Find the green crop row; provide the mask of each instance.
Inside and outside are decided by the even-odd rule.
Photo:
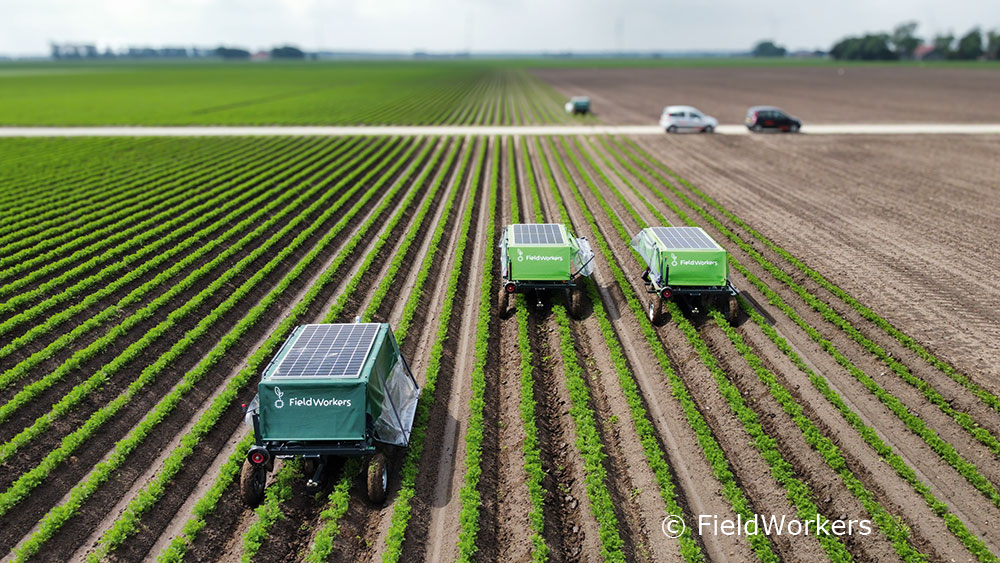
[[[433,264],[445,232],[447,221],[458,195],[461,191],[461,183],[465,175],[472,153],[467,144],[464,150],[464,156],[461,160],[456,171],[453,176],[454,187],[445,206],[443,217],[432,236],[427,252],[421,264],[412,290],[412,294],[421,294],[428,278]],[[399,323],[394,332],[398,341],[402,341],[408,333],[413,321],[419,301],[415,300],[408,300],[405,306]]]
[[[518,344],[521,355],[520,417],[524,425],[525,435],[522,450],[524,457],[524,465],[531,508],[529,515],[532,548],[532,561],[540,563],[548,560],[550,550],[544,539],[544,510],[546,491],[544,487],[545,471],[542,463],[537,425],[535,418],[536,404],[534,397],[534,374],[533,359],[528,332],[528,315],[523,296],[519,295],[516,300],[516,313],[518,328]]]
[[[885,444],[875,430],[864,424],[862,420],[829,385],[825,379],[815,373],[765,319],[741,297],[740,306],[762,331],[796,366],[838,411],[880,457],[919,494],[923,497],[933,512],[944,519],[947,527],[969,550],[980,562],[997,561],[997,557],[991,554],[983,542],[969,532],[962,521],[950,511],[945,503],[939,501],[902,458],[893,452],[892,448]],[[812,422],[803,415],[801,407],[780,383],[775,375],[766,368],[763,362],[743,340],[737,331],[716,313],[713,317],[761,380],[786,412],[794,419],[808,439],[827,442],[823,447],[823,451],[836,452],[836,446],[818,430]]]
[[[413,146],[400,158],[368,188],[365,195],[338,222],[305,259],[262,301],[267,305],[255,307],[248,316],[241,320],[237,325],[209,355],[213,360],[206,367],[216,363],[233,343],[251,328],[266,309],[315,258],[362,208],[369,199],[379,193],[381,189],[408,160],[417,145]],[[191,454],[203,435],[193,431],[182,439],[182,445],[169,455],[160,473],[126,508],[125,514],[105,534],[100,541],[104,550],[113,549],[135,530],[139,517],[160,499],[167,483],[182,469],[184,460]],[[360,240],[377,220],[394,201],[403,186],[402,182],[390,189],[378,207],[358,229],[348,243],[340,249],[336,260],[324,271],[323,278],[325,284],[338,271],[343,263],[340,259],[351,255]],[[330,217],[334,216],[349,195],[345,195],[321,218],[297,237],[295,241],[304,241]],[[379,166],[354,185],[351,190],[360,189],[393,158],[385,158]],[[171,409],[183,393],[190,389],[191,385],[180,385],[171,395],[173,403],[160,402]],[[278,256],[266,267],[280,263],[283,256]],[[193,372],[199,380],[204,374],[197,369]]]
[[[340,534],[339,520],[349,509],[350,489],[362,468],[362,462],[354,457],[343,466],[343,476],[334,487],[328,498],[327,507],[320,513],[319,520],[323,525],[315,536],[311,549],[304,559],[309,563],[321,563],[327,561],[333,550],[333,538]]]
[[[324,146],[311,148],[307,145],[298,149],[304,154],[301,160],[297,158],[288,162],[288,167],[270,180],[264,177],[255,180],[252,188],[244,189],[237,183],[231,192],[220,194],[191,216],[176,217],[166,229],[179,226],[177,230],[157,239],[134,254],[114,262],[99,272],[81,280],[60,293],[50,297],[0,323],[0,337],[9,334],[13,329],[37,319],[52,308],[66,301],[74,302],[72,306],[46,318],[44,323],[35,326],[0,349],[0,358],[29,343],[76,314],[96,305],[104,298],[155,269],[171,257],[179,255],[224,225],[252,209],[259,209],[261,203],[270,199],[258,193],[273,193],[277,188],[273,184],[283,176],[292,174],[297,169],[321,157],[330,158],[329,149]],[[49,289],[59,283],[59,276],[35,289],[18,295],[18,299],[26,301],[45,295]],[[171,243],[203,225],[207,226],[177,245],[170,247]],[[250,204],[244,204],[223,219],[217,218],[250,198],[254,198]],[[144,263],[138,261],[165,248],[169,249]],[[109,278],[114,280],[107,284]]]
[[[141,234],[144,228],[162,223],[166,217],[203,203],[232,188],[231,179],[240,180],[254,176],[248,172],[244,173],[242,168],[247,162],[237,161],[219,169],[207,167],[193,173],[189,183],[174,182],[179,186],[169,192],[175,195],[155,207],[160,213],[127,229],[122,228],[123,224],[132,223],[132,217],[125,217],[109,226],[92,232],[87,224],[67,233],[75,238],[61,246],[16,264],[0,273],[0,279],[9,280],[0,289],[0,297],[14,295],[0,306],[0,311],[9,312],[17,311],[31,297],[35,297],[37,292],[22,297],[18,294],[23,287],[56,273],[66,266],[71,266],[100,250],[107,249],[104,253],[94,257],[54,280],[44,283],[45,288],[54,287],[77,274],[95,266],[115,259],[129,249],[136,248],[154,238],[162,229],[153,229],[154,233]],[[255,170],[266,170],[269,162],[266,157],[260,157]],[[198,194],[192,198],[190,192],[191,185],[205,182]],[[145,200],[130,205],[129,209],[143,209],[148,204]],[[97,242],[73,252],[73,248],[96,238]],[[12,276],[26,271],[27,274],[13,281]],[[285,147],[281,152],[292,152],[292,147]],[[77,237],[81,232],[88,232],[92,235]],[[214,179],[210,180],[201,176],[209,176]],[[48,259],[56,259],[43,265]]]
[[[5,513],[42,481],[55,466],[63,461],[78,447],[97,432],[101,426],[127,404],[137,392],[150,382],[188,349],[199,335],[204,333],[257,284],[289,256],[342,205],[361,184],[357,184],[328,209],[316,223],[301,232],[266,265],[257,272],[209,315],[203,319],[165,354],[148,367],[115,399],[92,415],[83,426],[63,439],[60,447],[50,452],[40,464],[20,477],[0,497],[0,514]],[[141,353],[148,343],[144,337],[96,374],[75,388],[48,413],[39,418],[34,425],[17,436],[18,440],[4,444],[4,459],[10,456],[16,448],[44,431],[56,417],[66,412],[102,383],[108,375],[118,370],[120,366]],[[240,271],[282,238],[280,232],[235,266],[182,308],[172,313],[171,317],[147,333],[155,338],[168,329],[173,320],[195,308],[198,302],[215,291],[231,277],[228,273]],[[308,214],[302,214],[285,226],[289,230],[295,229]],[[313,205],[318,208],[325,203],[322,199]]]
[[[155,194],[130,200],[125,207],[108,215],[101,210],[95,211],[93,220],[53,237],[43,232],[19,242],[33,245],[0,259],[0,280],[9,280],[23,272],[29,272],[49,260],[85,256],[105,248],[110,248],[123,241],[130,241],[135,234],[150,226],[163,222],[165,217],[184,210],[214,196],[226,187],[225,180],[241,171],[249,162],[262,161],[265,157],[248,147],[239,158],[234,158],[223,166],[206,166],[193,170],[182,168],[162,180],[163,184],[157,186]],[[18,287],[7,282],[0,295],[6,295]],[[194,196],[190,188],[193,183],[202,187]]]
[[[424,227],[424,221],[451,167],[458,152],[460,142],[452,140],[450,149],[441,167],[437,176],[424,199],[424,202],[414,218],[411,226],[383,277],[383,281],[373,294],[363,315],[365,319],[372,319],[377,313],[384,299],[392,289],[392,284],[403,265],[410,248]],[[434,166],[433,164],[424,171],[424,175],[416,182],[422,184]],[[440,155],[439,153],[435,158],[435,163]]]
[[[661,368],[666,375],[674,397],[680,402],[687,420],[696,435],[699,445],[715,476],[721,484],[723,496],[728,500],[735,513],[751,519],[754,511],[731,470],[724,452],[712,432],[707,422],[699,411],[688,389],[673,368],[655,329],[646,316],[644,307],[615,258],[610,247],[602,234],[579,189],[574,183],[561,160],[557,159],[568,181],[572,194],[591,229],[596,245],[606,260],[635,317]],[[777,561],[769,539],[763,535],[754,535],[747,538],[753,550],[761,561]],[[620,235],[628,237],[619,221],[615,223]]]
[[[682,314],[678,305],[671,301],[667,305],[672,318],[695,349],[703,363],[712,373],[721,393],[750,436],[754,439],[753,443],[772,470],[772,475],[787,491],[786,495],[796,508],[799,515],[805,519],[819,517],[817,508],[805,483],[794,477],[794,470],[777,449],[777,442],[765,432],[757,419],[755,411],[746,405],[737,387],[731,383],[694,327]],[[832,442],[824,443],[813,435],[807,435],[806,439],[838,474],[848,488],[861,502],[873,517],[880,528],[892,542],[898,554],[905,560],[921,560],[925,557],[911,545],[907,528],[884,509],[844,463],[842,458]],[[839,541],[829,535],[817,535],[822,547],[834,561],[850,560],[851,556]],[[663,224],[669,224],[664,216],[643,198],[644,202]],[[647,226],[641,217],[635,216],[640,228]],[[604,208],[613,221],[617,221],[609,207]],[[621,237],[627,242],[629,238],[627,233]],[[603,199],[597,194],[599,201],[604,204]]]
[[[73,356],[54,371],[26,386],[9,401],[0,407],[0,421],[8,420],[15,411],[63,378],[87,360],[95,356],[141,321],[152,317],[153,313],[176,296],[194,286],[195,282],[212,271],[221,262],[238,252],[261,233],[277,223],[277,218],[271,218],[252,233],[229,247],[209,263],[194,271],[155,300],[126,319],[120,324],[82,350],[77,351]],[[190,305],[183,309],[172,312],[166,321],[127,348],[118,358],[93,375],[86,383],[81,383],[65,400],[74,401],[53,409],[53,412],[65,413],[71,405],[82,398],[80,394],[85,394],[100,385],[120,369],[129,360],[139,355],[157,335],[161,334],[180,317],[194,310]],[[293,231],[287,223],[278,234],[274,235],[265,244],[268,248],[278,243],[285,234]],[[292,220],[291,224],[297,224],[305,220],[305,215],[321,209],[320,203],[314,203],[302,214]],[[227,280],[240,272],[243,266],[231,268],[225,276]],[[5,459],[9,453],[6,443],[1,449],[0,459]],[[202,302],[212,294],[203,289],[198,300]],[[252,256],[262,256],[262,247],[252,251]],[[369,158],[365,166],[369,165],[379,157],[380,153]],[[294,205],[308,199],[308,193],[299,197]],[[329,199],[334,192],[324,193],[323,200]],[[240,264],[249,263],[249,258],[244,258]],[[338,188],[347,183],[344,179]],[[212,285],[218,286],[218,279]],[[360,173],[359,169],[351,175]]]
[[[79,169],[80,181],[76,182],[66,179],[56,179],[47,174],[43,177],[45,182],[64,182],[72,188],[60,192],[62,196],[39,201],[16,215],[11,211],[4,212],[7,220],[0,230],[0,245],[8,245],[11,241],[22,240],[42,231],[56,233],[76,225],[85,224],[95,209],[111,209],[116,205],[148,192],[153,181],[164,176],[181,163],[192,169],[240,154],[250,142],[238,141],[230,144],[212,143],[211,148],[191,143],[173,143],[154,152],[150,148],[150,156],[169,157],[158,159],[154,165],[123,169],[120,165],[102,169],[85,168]]]
[[[402,554],[402,547],[408,525],[412,515],[412,502],[419,470],[419,463],[424,446],[430,414],[435,398],[436,381],[442,367],[442,359],[460,279],[462,274],[466,248],[471,232],[473,210],[479,188],[479,175],[486,148],[485,143],[481,142],[476,154],[466,208],[456,237],[455,258],[444,293],[437,332],[428,357],[424,383],[418,403],[409,445],[403,464],[400,487],[393,505],[391,522],[386,537],[386,549],[382,556],[383,563],[398,562]],[[453,193],[459,193],[465,165],[474,149],[470,149],[466,154],[459,171],[455,177],[456,188]],[[425,270],[431,263],[425,260]],[[439,227],[444,225],[445,221],[443,217]]]
[[[255,519],[244,534],[242,543],[243,551],[240,558],[242,563],[251,563],[268,536],[270,528],[277,520],[284,517],[280,505],[290,499],[292,494],[292,483],[301,476],[302,469],[301,462],[297,457],[285,461],[280,470],[276,472],[274,482],[266,489],[264,501],[255,509]]]
[[[243,463],[251,446],[254,442],[254,436],[252,431],[240,441],[231,455],[220,468],[219,475],[208,490],[195,504],[192,509],[192,516],[185,524],[179,533],[158,557],[158,562],[177,561],[182,560],[187,547],[205,526],[206,522],[205,518],[212,513],[227,488],[237,479],[240,474]],[[101,553],[104,549],[100,545],[95,553],[102,560],[105,556]],[[131,520],[132,516],[127,512],[122,514],[121,519]]]
[[[521,370],[519,410],[525,433],[522,449],[528,491],[531,508],[529,512],[529,525],[531,530],[532,558],[533,563],[542,563],[548,560],[550,550],[544,539],[544,509],[546,493],[544,486],[545,473],[541,457],[540,444],[536,419],[536,408],[534,380],[534,358],[530,343],[528,319],[528,312],[523,295],[518,295],[515,302]],[[507,138],[508,154],[511,215],[515,223],[522,220],[518,201],[516,164],[513,139]]]
[[[912,431],[923,439],[939,456],[967,479],[970,483],[993,503],[1000,508],[1000,493],[992,483],[980,474],[977,467],[958,453],[951,444],[941,438],[919,417],[915,415],[896,397],[888,392],[855,365],[829,341],[803,319],[773,291],[734,258],[730,255],[730,263],[767,297],[771,303],[777,306],[843,367],[872,393]],[[708,214],[706,219],[740,248],[755,258],[760,257],[760,264],[776,269],[753,248]],[[651,184],[648,184],[659,197],[689,225],[696,227],[696,223],[685,214]],[[798,293],[809,304],[819,304],[818,299],[807,293]]]
[[[582,368],[578,361],[573,336],[565,309],[561,304],[553,304],[552,309],[560,339],[560,349],[571,405],[569,411],[575,426],[577,437],[575,444],[584,460],[585,488],[591,507],[591,511],[598,524],[602,558],[606,561],[626,561],[623,549],[624,543],[620,536],[613,502],[605,482],[607,475],[604,465],[605,454],[593,410],[589,405],[590,395]]]
[[[632,374],[620,343],[608,316],[596,287],[596,282],[591,278],[585,287],[593,307],[593,316],[597,321],[610,353],[611,362],[614,367],[627,402],[633,423],[648,462],[656,478],[668,514],[684,518],[684,511],[679,502],[676,488],[668,461],[659,443],[656,428],[649,419],[640,390]],[[692,535],[693,526],[687,526],[679,538],[681,553],[685,561],[692,562],[704,561],[704,555],[699,545]],[[559,208],[562,221],[567,224],[571,222],[562,197],[557,190],[553,190],[553,196]],[[536,206],[536,210],[540,211],[540,206]]]
[[[494,274],[495,222],[499,184],[500,141],[494,137],[488,203],[485,211],[487,219],[485,237],[486,242],[482,266],[482,281],[480,285],[479,308],[476,326],[476,337],[474,349],[474,365],[470,376],[472,395],[469,406],[469,416],[465,439],[465,470],[464,483],[459,492],[461,507],[459,515],[460,527],[458,541],[458,561],[471,561],[478,548],[477,543],[481,502],[481,495],[478,488],[482,470],[482,453],[485,430],[484,414],[486,381],[485,370],[489,352],[495,278]]]
[[[414,163],[413,170],[425,165],[425,161],[434,145],[438,145],[429,163],[427,163],[422,174],[414,183],[414,187],[400,204],[397,211],[383,228],[381,234],[364,260],[330,309],[324,322],[337,322],[364,276],[368,273],[383,248],[388,242],[396,227],[403,218],[421,192],[420,188],[424,185],[427,177],[437,164],[443,149],[439,140],[426,143],[425,147]],[[387,291],[390,284],[382,283],[386,280],[383,278],[379,285]],[[428,204],[433,196],[429,194],[426,199]],[[411,231],[409,237],[415,236],[415,231]],[[411,174],[407,173],[407,180]]]
[[[790,253],[751,227],[716,201],[652,157],[629,139],[628,142],[637,152],[668,174],[726,217],[798,269],[811,279],[840,299],[865,318],[873,323],[930,364],[944,373],[967,389],[983,402],[995,410],[1000,411],[1000,399],[985,389],[976,384],[966,375],[959,372],[951,365],[935,356],[912,337],[906,334],[842,289],[834,284]]]

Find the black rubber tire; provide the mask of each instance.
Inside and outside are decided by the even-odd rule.
[[[510,308],[510,295],[503,286],[501,289],[501,293],[502,293],[500,309],[500,314],[501,318],[507,318],[507,315]]]
[[[653,296],[649,301],[647,305],[647,317],[654,326],[659,323],[662,312],[662,302],[659,297]]]
[[[706,126],[702,131],[702,133],[710,134],[714,133],[714,127],[712,126]]]
[[[240,475],[240,488],[245,504],[252,508],[257,507],[263,499],[266,485],[267,476],[267,472],[265,468],[251,464],[249,460],[244,460]]]
[[[751,130],[758,133],[762,131],[763,130],[762,126],[758,125],[753,125],[755,126],[751,127]]]
[[[797,133],[800,129],[800,126],[797,124],[792,124],[789,129],[789,131],[793,133]]]
[[[667,133],[676,133],[677,131],[677,127],[673,125],[670,126],[666,128],[666,130]]]
[[[381,505],[385,500],[388,487],[388,461],[385,455],[380,452],[372,456],[369,461],[367,469],[367,492],[369,500],[375,504]]]

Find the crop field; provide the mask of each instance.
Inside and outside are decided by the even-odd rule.
[[[563,98],[556,91],[518,66],[449,62],[407,63],[288,63],[259,66],[250,63],[236,64],[68,64],[0,64],[0,125],[194,125],[198,124],[261,125],[275,124],[316,125],[447,124],[514,125],[568,121],[562,110]]]
[[[1,139],[0,151],[0,552],[15,561],[628,561],[996,561],[1000,553],[1000,370],[996,367],[1000,306],[994,283],[998,257],[997,139],[986,137],[871,137],[846,143],[834,136],[662,136],[437,136]],[[300,324],[355,320],[389,322],[422,390],[410,445],[391,457],[388,500],[369,503],[360,459],[335,464],[319,493],[307,494],[302,462],[277,459],[259,508],[247,508],[239,489],[240,469],[254,438],[240,408],[253,398],[262,371],[292,330]],[[660,324],[648,321],[642,261],[628,243],[641,228],[668,225],[701,227],[727,250],[742,312],[731,322],[717,310],[693,312],[668,301]],[[580,318],[570,315],[563,297],[515,298],[503,309],[498,243],[505,224],[558,221],[589,240],[597,257]],[[468,65],[457,76],[455,123],[547,123],[564,120],[559,96],[524,70]],[[724,534],[699,526],[703,518],[746,521],[758,515],[802,522],[798,533]],[[268,111],[232,108],[232,123],[269,123]],[[178,102],[161,118],[172,123],[201,102]],[[685,526],[678,538],[663,532],[669,518]],[[296,102],[272,106],[294,114]],[[365,102],[392,110],[392,101]]]

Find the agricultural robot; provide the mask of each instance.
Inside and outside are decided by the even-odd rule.
[[[647,266],[642,275],[646,290],[651,295],[647,303],[647,314],[653,324],[660,322],[663,301],[673,298],[696,315],[713,305],[730,319],[734,319],[739,309],[736,298],[739,292],[729,281],[729,271],[726,251],[711,238],[703,229],[695,227],[652,227],[641,230],[631,241],[631,247],[640,254]]]
[[[267,475],[275,458],[303,458],[308,491],[318,490],[328,467],[335,458],[366,457],[368,499],[377,504],[384,501],[388,484],[388,456],[394,447],[407,447],[420,391],[388,325],[384,323],[344,323],[340,324],[312,324],[297,327],[264,370],[256,395],[246,410],[245,419],[254,429],[255,442],[248,452],[241,471],[241,489],[246,504],[256,506],[263,498]]]
[[[512,224],[505,228],[499,244],[501,251],[501,265],[503,280],[502,313],[509,309],[509,300],[514,294],[531,292],[540,307],[543,292],[563,291],[571,315],[578,317],[582,314],[582,278],[593,274],[594,254],[586,238],[573,238],[563,224]]]

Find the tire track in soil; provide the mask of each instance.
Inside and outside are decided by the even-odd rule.
[[[430,350],[439,322],[440,312],[447,286],[447,273],[451,270],[459,237],[456,231],[468,202],[464,196],[468,177],[458,178],[453,177],[465,152],[474,149],[474,141],[466,138],[463,143],[448,174],[447,186],[451,190],[464,190],[457,195],[444,229],[444,234],[439,242],[441,259],[433,261],[425,285],[425,298],[419,301],[411,326],[422,327],[416,332],[411,332],[402,345],[402,351],[411,362],[411,367],[419,383],[423,385],[428,355],[418,352]],[[387,534],[391,524],[393,503],[399,485],[390,478],[390,491],[386,506],[376,512],[367,506],[361,516],[354,508],[365,502],[363,491],[357,490],[358,502],[353,502],[343,520],[352,522],[359,517],[371,517],[372,522],[360,527],[366,530],[374,530],[374,540],[370,549],[357,549],[348,534],[341,533],[335,540],[334,554],[345,554],[337,559],[363,562],[375,559],[376,555],[385,551]],[[406,300],[399,300],[392,309],[389,318],[392,325],[397,326],[403,314]],[[426,239],[412,262],[419,265],[428,251],[432,236],[428,231]],[[417,268],[413,268],[414,272],[407,280],[403,294],[410,294],[416,278]],[[445,200],[451,195],[442,193],[442,203],[431,225],[437,225],[441,218]],[[451,347],[454,339],[449,339],[445,346],[445,354],[452,354]]]
[[[118,470],[117,478],[104,484],[86,503],[80,514],[60,529],[47,546],[47,554],[62,549],[74,550],[80,541],[89,537],[92,525],[100,521],[108,514],[106,507],[117,503],[125,493],[148,469],[153,461],[163,453],[140,448],[124,467]],[[153,443],[158,439],[163,443],[179,440],[178,429],[189,426],[199,410],[207,407],[206,397],[215,394],[224,383],[212,377],[222,371],[239,372],[243,358],[248,357],[254,350],[243,339],[227,356],[228,361],[221,363],[193,389],[187,399],[153,430],[145,443]],[[182,374],[192,368],[238,320],[251,305],[233,311],[210,331],[210,342],[194,346],[195,353],[187,355],[183,365],[172,367],[173,372]],[[255,303],[270,291],[271,287],[298,263],[329,229],[321,228],[273,274],[251,293],[250,301]],[[153,404],[173,387],[174,382],[162,381],[140,394],[129,406],[133,410],[140,410],[137,405]],[[116,419],[108,429],[116,429],[109,439],[107,429],[103,435],[111,448],[116,439],[126,434],[142,417],[143,411],[133,416]],[[328,251],[335,257],[341,241],[349,237],[352,225],[360,224],[364,220],[359,213],[335,240]],[[78,470],[92,467],[99,461],[101,452],[87,452],[87,457],[93,461],[80,463],[84,456],[80,456],[72,466]],[[295,304],[279,298],[279,304],[285,311]],[[374,199],[367,204],[369,215],[379,202]],[[291,286],[291,291],[298,291],[302,283],[301,279]],[[340,217],[333,216],[327,222],[332,226]],[[77,481],[67,481],[67,492]],[[319,275],[307,273],[305,277],[309,279]],[[51,496],[53,491],[49,487],[44,491]],[[65,495],[57,503],[67,500]],[[316,266],[312,266],[311,272],[316,272]],[[301,291],[309,290],[307,285]]]
[[[494,517],[490,520],[495,538],[491,546],[481,535],[479,560],[499,560],[500,553],[509,561],[529,561],[534,548],[531,539],[530,515],[532,504],[526,483],[525,458],[522,449],[526,436],[521,416],[521,357],[518,322],[513,307],[506,311],[499,307],[497,317],[499,326],[498,365],[494,376],[487,372],[487,382],[494,381],[498,386],[495,394],[499,412],[496,422],[497,439],[492,448],[483,445],[483,465],[498,467],[495,497],[483,500],[495,503],[495,508],[486,512]],[[503,227],[518,220],[513,217],[511,190],[518,192],[525,182],[516,175],[510,178],[509,145],[517,141],[512,137],[506,137],[501,152],[503,159],[494,165],[501,167],[500,197],[498,203],[500,213],[496,231],[501,237]],[[517,192],[517,202],[521,215],[528,209],[522,196]],[[486,457],[492,453],[494,459],[488,461]],[[503,295],[504,290],[501,283],[499,293]]]
[[[483,263],[483,234],[486,228],[487,212],[490,149],[487,145],[479,177],[469,179],[479,183],[480,188],[473,206],[477,218],[474,230],[474,244],[467,248],[467,256],[463,266],[468,275],[462,286],[460,325],[456,327],[461,333],[456,335],[455,356],[444,362],[453,366],[445,378],[439,378],[436,393],[440,399],[447,397],[447,411],[432,415],[428,428],[428,436],[441,436],[441,443],[429,448],[423,456],[431,455],[423,466],[436,468],[438,474],[418,477],[418,488],[433,491],[428,503],[427,512],[426,536],[422,538],[416,533],[407,536],[413,539],[404,543],[402,560],[408,561],[422,558],[433,561],[455,559],[460,526],[458,519],[461,505],[458,493],[463,483],[465,450],[465,433],[472,393],[469,379],[474,361],[475,328],[479,304],[479,277],[486,267]],[[409,527],[414,533],[413,520],[424,520],[417,516],[417,507],[424,503],[414,502],[414,517]],[[479,143],[487,143],[489,139],[483,138]],[[428,462],[437,458],[436,464]]]
[[[685,336],[675,324],[669,321],[656,328],[661,341],[679,377],[684,381],[703,416],[726,455],[732,472],[756,514],[786,516],[796,520],[796,512],[785,497],[785,490],[771,477],[770,468],[752,445],[752,441],[715,384],[712,375],[691,348]],[[602,229],[618,261],[626,272],[640,268],[596,201],[577,170],[568,163],[568,167],[584,198]],[[813,536],[774,535],[769,538],[781,557],[791,560],[802,557],[811,560],[824,560],[826,556]],[[609,194],[605,198],[630,232],[638,232],[638,226],[613,195]],[[582,156],[578,157],[596,183],[600,180]],[[644,208],[635,206],[644,220],[651,224],[658,224],[656,220],[643,214]],[[637,281],[632,283],[637,295],[645,295],[645,288]],[[797,475],[804,480],[808,472]]]
[[[163,500],[150,512],[161,512],[163,516],[148,515],[146,520],[152,519],[163,524],[165,531],[159,537],[168,536],[167,541],[162,544],[164,548],[178,531],[179,532],[190,513],[190,508],[214,482],[214,478],[210,481],[205,481],[193,486],[193,490],[184,499],[188,510],[177,511],[177,506],[183,498],[169,504]],[[129,500],[158,473],[162,460],[178,445],[179,441],[197,421],[199,412],[190,416],[188,424],[180,431],[175,434],[169,446],[161,451],[161,457],[151,467],[144,476],[136,481],[132,488],[115,509],[111,511],[105,521],[77,553],[79,555],[85,550],[89,548],[114,521],[124,508]],[[330,298],[321,298],[311,307],[307,316],[316,319],[322,319],[322,312],[329,310],[332,301],[344,291],[344,286],[353,276],[368,250],[382,235],[369,234],[370,244],[365,251],[355,251],[355,263],[348,271],[338,274],[324,293],[330,293]],[[231,454],[237,443],[245,436],[248,429],[241,424],[234,430],[229,428],[233,421],[229,420],[224,429],[214,428],[207,440],[215,440],[230,436],[219,456],[204,456],[203,463],[211,457],[218,461],[211,464],[205,470],[213,470],[213,476],[217,475],[217,470]],[[315,272],[291,298],[287,297],[282,300],[287,305],[282,311],[286,311],[298,303],[319,277],[339,255],[342,246],[338,246]],[[147,526],[144,530],[145,537],[142,545],[130,547],[135,556],[117,556],[118,559],[128,561],[145,556],[158,538],[150,533],[152,526]],[[284,314],[278,314],[270,325],[250,348],[244,357],[248,357],[266,341],[284,318]],[[217,394],[223,391],[226,382],[244,367],[240,364],[216,388],[210,397],[200,403],[204,406],[210,405]],[[362,224],[371,217],[378,205],[377,201],[373,207],[364,214],[356,217],[356,224]],[[174,509],[174,514],[184,516],[180,519],[170,516],[171,511],[168,506]],[[127,542],[136,544],[141,543],[133,537]],[[178,524],[169,535],[170,526]],[[401,199],[407,196],[403,193],[396,196]],[[375,233],[378,229],[372,229],[369,233]],[[399,235],[399,231],[387,235]],[[362,287],[370,287],[375,288],[362,283]],[[351,233],[349,228],[342,232]],[[194,460],[189,457],[189,464]],[[251,397],[254,393],[247,391]],[[207,448],[208,453],[214,450]],[[193,475],[199,475],[196,470]],[[415,175],[410,179],[416,179]],[[173,481],[179,480],[180,476]]]
[[[927,509],[923,498],[918,495],[875,455],[857,434],[797,370],[788,363],[785,370],[775,372],[784,382],[785,387],[798,397],[808,397],[798,401],[804,407],[806,415],[837,443],[853,472],[887,509],[898,514],[906,514],[907,524],[918,534],[916,540],[922,549],[933,549],[940,553],[964,552],[964,547],[945,528],[942,520]],[[941,486],[954,490],[956,477],[963,485],[966,481],[958,475],[890,413],[881,413],[881,424],[873,419],[871,411],[858,407],[858,402],[836,385],[829,374],[843,370],[827,354],[793,326],[793,331],[776,327],[814,371],[831,381],[831,385],[865,420],[866,424],[878,429],[880,436],[917,470],[924,482],[932,485],[939,499],[946,500],[958,515],[967,514],[960,506],[981,506],[987,516],[997,511],[975,490],[959,491],[956,496],[940,493]],[[761,422],[771,435],[787,446],[783,449],[801,474],[813,466],[826,467],[826,462],[809,450],[808,444],[799,443],[801,435],[790,418],[780,424],[787,428],[785,434],[775,430],[784,414],[752,372],[739,360],[742,370],[727,370],[733,381],[743,388],[754,387],[756,391],[743,393],[756,398],[755,409]],[[855,516],[865,512],[839,483],[839,479],[827,479],[827,483],[814,489],[817,503],[827,516]],[[740,330],[746,338],[748,330],[755,335],[753,342],[761,352],[759,356],[770,364],[787,362],[783,354],[755,327]],[[753,287],[734,271],[731,279],[746,293],[754,293]],[[680,219],[668,210],[660,208],[670,220],[680,225]],[[850,549],[867,553],[872,547],[848,544]],[[884,409],[876,399],[868,395],[874,409]],[[854,537],[854,544],[868,543],[866,538]],[[637,209],[645,209],[637,199],[630,198]],[[813,463],[802,463],[796,459],[814,457]],[[736,354],[723,342],[724,354]],[[827,414],[817,421],[816,408]],[[788,448],[790,442],[795,443],[798,454]],[[943,472],[948,476],[946,485],[940,480]],[[971,530],[984,530],[973,522]],[[975,519],[980,522],[991,519],[986,516]],[[855,505],[853,512],[842,507]],[[846,500],[837,503],[838,494]],[[857,384],[863,395],[868,392]],[[643,190],[648,199],[654,196]],[[759,295],[756,301],[766,303]],[[919,451],[907,454],[913,447]],[[765,405],[769,410],[761,416]],[[900,446],[908,441],[914,445]],[[640,189],[643,184],[632,182]]]
[[[605,466],[609,478],[607,485],[614,503],[624,545],[623,551],[631,561],[658,561],[679,556],[678,544],[661,533],[660,524],[666,513],[664,503],[658,494],[659,488],[656,478],[646,460],[633,425],[627,422],[632,418],[612,363],[608,347],[596,344],[605,340],[598,324],[591,312],[592,305],[585,299],[585,310],[580,321],[570,318],[578,355],[591,395],[591,400],[599,433],[607,455]],[[548,209],[559,209],[550,190],[541,190],[541,199]],[[580,221],[570,214],[573,232],[582,233]],[[547,215],[546,220],[553,222],[560,221],[560,215]],[[563,195],[563,201],[570,201]]]
[[[821,315],[803,302],[800,297],[766,271],[742,250],[730,244],[726,248],[753,273],[773,289],[810,325],[816,328],[857,366],[887,391],[902,401],[944,440],[952,444],[964,458],[976,464],[981,474],[995,484],[1000,483],[1000,461],[980,443],[973,438],[952,419],[926,400],[921,392],[900,379],[882,363],[844,334],[841,330],[831,326]],[[837,364],[789,319],[783,313],[774,315],[778,322],[775,326],[800,352],[803,357],[816,364],[829,367],[820,371],[830,383],[884,438],[889,437],[888,442],[897,441],[898,453],[905,458],[911,466],[929,476],[939,473],[933,466],[939,458],[921,439],[910,431],[876,398],[864,386]],[[966,486],[966,479],[950,469],[950,477],[934,483],[942,492]],[[699,222],[717,240],[729,241],[710,224]],[[732,279],[741,288],[752,287],[738,272],[733,272]],[[677,218],[668,210],[662,210],[672,220]],[[655,197],[644,188],[647,197]],[[938,378],[949,379],[941,373]]]

